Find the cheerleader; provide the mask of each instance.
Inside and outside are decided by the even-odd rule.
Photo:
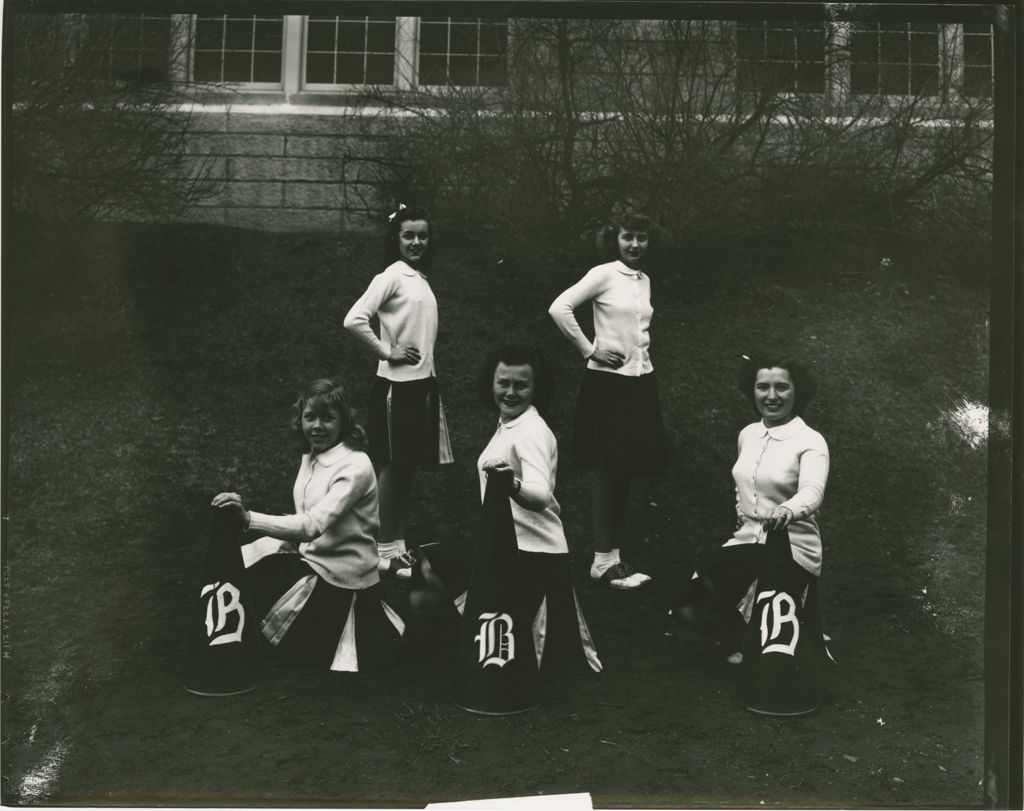
[[[648,217],[632,213],[604,227],[597,238],[603,262],[555,299],[548,311],[552,319],[587,361],[577,407],[574,440],[575,459],[582,467],[594,470],[593,517],[596,551],[590,573],[591,579],[615,589],[628,590],[644,586],[652,577],[634,569],[620,557],[632,477],[659,475],[665,463],[665,438],[656,379],[650,356],[649,326],[652,316],[649,276],[643,270],[654,263],[667,246],[668,234]],[[590,340],[579,326],[574,311],[589,302],[593,307],[594,339]]]
[[[481,498],[485,495],[488,474],[495,471],[512,471],[511,511],[518,545],[523,587],[542,674],[549,677],[574,672],[600,672],[602,666],[572,584],[567,543],[560,517],[560,507],[554,495],[557,464],[557,441],[538,409],[547,407],[554,379],[542,355],[528,346],[507,346],[487,354],[479,379],[480,396],[498,416],[497,429],[477,461]],[[449,619],[455,619],[452,604],[461,610],[469,580],[472,550],[463,544],[431,544],[424,547],[411,598],[413,609],[435,608],[441,593]]]
[[[808,368],[798,360],[744,356],[736,378],[738,387],[760,418],[739,432],[737,459],[731,471],[735,482],[737,523],[734,533],[711,557],[709,561],[684,586],[671,613],[681,623],[711,640],[731,664],[742,661],[740,648],[754,600],[757,580],[763,564],[768,530],[786,528],[790,540],[792,561],[787,568],[787,575],[797,586],[794,591],[807,601],[822,571],[822,544],[817,517],[823,503],[830,465],[830,455],[826,439],[803,420],[805,409],[817,390],[817,382]]]
[[[293,490],[295,514],[274,516],[249,510],[236,492],[221,492],[213,498],[212,507],[236,512],[243,527],[259,537],[241,546],[248,592],[260,629],[268,642],[286,661],[314,668],[347,671],[369,670],[398,659],[405,625],[396,612],[382,600],[376,539],[379,526],[377,486],[372,464],[363,450],[365,435],[342,387],[329,380],[316,380],[293,407],[293,430],[305,450]]]
[[[426,210],[402,207],[390,216],[387,224],[384,255],[386,266],[346,315],[343,326],[370,349],[378,359],[377,375],[371,388],[369,416],[369,455],[378,471],[381,523],[380,564],[382,572],[404,579],[410,577],[416,550],[406,544],[406,526],[413,476],[419,465],[452,463],[448,431],[436,381],[433,355],[438,325],[437,303],[425,273],[431,268],[436,246],[431,231],[430,218]],[[375,315],[380,321],[380,337],[375,334],[369,323]]]

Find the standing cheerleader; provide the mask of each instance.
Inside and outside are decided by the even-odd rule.
[[[212,507],[237,512],[242,527],[264,535],[241,546],[247,586],[261,632],[285,661],[315,668],[343,671],[367,670],[398,658],[405,625],[394,610],[382,600],[376,539],[379,524],[376,478],[369,458],[361,449],[366,438],[342,387],[329,380],[316,380],[293,407],[293,430],[305,449],[293,490],[295,514],[273,515],[250,511],[236,492],[221,492],[213,498]]]
[[[538,409],[547,407],[553,385],[553,376],[542,354],[529,346],[508,346],[489,352],[480,370],[479,395],[499,419],[495,432],[478,459],[481,500],[485,494],[488,473],[510,471],[513,476],[511,507],[526,600],[541,672],[547,677],[577,672],[601,672],[602,666],[573,587],[567,544],[554,491],[557,466],[557,442]],[[464,545],[439,543],[425,546],[410,600],[417,611],[442,605],[448,619],[455,620],[452,604],[461,612],[471,574],[472,552]]]
[[[435,376],[433,351],[438,327],[437,303],[425,273],[431,267],[436,248],[428,214],[424,209],[402,207],[388,218],[384,255],[386,266],[345,316],[344,326],[379,358],[377,374],[371,390],[369,416],[369,454],[378,470],[381,524],[380,563],[382,572],[408,579],[416,552],[406,544],[406,526],[413,474],[420,465],[451,463],[452,457],[446,422]],[[380,321],[380,337],[375,334],[369,323],[375,315]]]
[[[597,242],[603,263],[593,268],[578,282],[558,296],[548,310],[555,323],[588,361],[578,401],[574,440],[576,462],[595,471],[593,510],[595,554],[590,573],[591,578],[612,588],[624,590],[635,589],[651,580],[650,576],[636,571],[620,558],[632,477],[660,475],[665,464],[664,433],[656,379],[650,356],[649,327],[653,313],[650,296],[650,278],[641,268],[652,266],[667,246],[668,234],[644,214],[629,214],[603,228]],[[576,319],[574,310],[589,302],[593,307],[594,340],[588,339]]]

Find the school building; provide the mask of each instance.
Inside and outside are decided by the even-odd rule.
[[[191,221],[274,230],[317,230],[361,227],[376,207],[374,182],[345,159],[356,148],[372,149],[374,138],[388,138],[388,120],[402,104],[389,104],[386,111],[364,102],[367,89],[392,100],[408,96],[413,106],[428,93],[479,88],[500,98],[513,70],[518,41],[530,36],[529,21],[501,18],[257,15],[83,15],[83,36],[99,35],[105,51],[98,80],[173,83],[191,91],[189,153],[213,157],[215,174],[224,181],[220,192],[183,215]],[[703,36],[711,39],[737,93],[770,75],[776,93],[822,98],[841,110],[844,100],[866,95],[896,98],[937,96],[953,88],[965,97],[986,98],[993,92],[993,32],[988,23],[836,22],[746,20],[701,22]],[[632,20],[613,27],[621,48],[640,53],[656,46],[663,22]],[[592,74],[600,82],[599,63]]]

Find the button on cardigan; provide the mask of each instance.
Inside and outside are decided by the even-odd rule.
[[[282,516],[250,512],[250,529],[274,538],[298,544],[298,552],[320,576],[333,585],[349,589],[364,589],[379,582],[376,539],[379,529],[377,486],[372,464],[366,454],[341,443],[316,455],[304,454],[293,489],[295,514]],[[262,555],[274,548],[270,544],[253,542],[251,555]]]
[[[399,259],[373,278],[364,294],[355,302],[344,319],[344,326],[372,349],[379,359],[377,375],[393,381],[417,380],[435,376],[433,352],[438,328],[438,315],[436,299],[425,276]],[[420,361],[416,364],[391,364],[388,359],[392,348],[397,344],[413,346],[420,351]],[[380,338],[374,333],[369,321],[376,315],[380,322]]]
[[[597,348],[617,350],[625,354],[625,363],[617,369],[602,365],[592,359],[587,363],[588,368],[628,376],[639,376],[653,371],[649,350],[650,343],[649,328],[653,313],[650,297],[650,278],[617,260],[594,267],[578,282],[558,296],[549,308],[549,313],[558,327],[579,350],[584,357],[589,358]],[[593,343],[585,336],[573,312],[588,301],[592,302],[595,337]]]
[[[740,527],[725,546],[747,543],[764,543],[767,534],[763,523],[777,506],[782,506],[792,510],[793,518],[788,528],[794,561],[815,576],[820,575],[822,555],[821,539],[815,514],[823,503],[829,468],[829,450],[824,437],[806,424],[802,418],[796,417],[782,426],[766,427],[762,421],[748,425],[740,432],[738,440],[738,457],[732,471],[736,486],[736,507]]]

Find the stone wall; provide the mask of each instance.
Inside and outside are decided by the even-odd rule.
[[[187,150],[199,162],[202,156],[211,156],[214,174],[224,182],[218,195],[202,202],[185,214],[184,220],[271,231],[320,231],[362,229],[376,222],[369,217],[381,206],[379,188],[356,174],[355,167],[344,158],[354,147],[369,148],[365,134],[368,124],[349,108],[289,110],[262,106],[203,107],[193,111]]]

